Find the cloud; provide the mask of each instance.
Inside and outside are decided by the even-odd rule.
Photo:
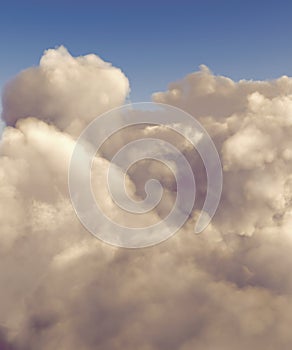
[[[1,219],[0,242],[0,341],[4,348],[22,350],[85,349],[117,350],[122,349],[162,350],[251,349],[290,349],[292,342],[290,327],[292,321],[291,234],[292,221],[291,134],[292,80],[286,77],[264,82],[237,81],[214,75],[205,67],[170,86],[168,91],[154,94],[153,100],[180,107],[195,116],[212,136],[222,160],[224,171],[224,185],[221,203],[213,221],[201,235],[194,235],[193,230],[200,206],[196,206],[185,226],[171,239],[151,248],[135,250],[118,249],[104,244],[89,234],[78,221],[70,202],[67,185],[68,166],[78,132],[97,115],[110,108],[122,104],[129,91],[127,78],[117,69],[91,55],[73,59],[63,47],[45,52],[39,66],[22,72],[6,85],[3,97],[3,118],[10,126],[5,128],[0,147],[0,215]],[[205,174],[200,160],[188,143],[163,127],[146,126],[123,131],[109,140],[94,161],[93,173],[95,194],[107,213],[122,222],[130,221],[108,197],[105,179],[111,157],[124,143],[143,137],[158,137],[174,143],[188,158],[198,178],[199,199],[205,197]],[[148,177],[158,177],[166,190],[165,201],[145,218],[131,217],[132,224],[147,224],[164,216],[175,196],[174,177],[166,169],[146,161],[129,170],[127,186],[131,196],[138,199],[143,195],[143,185]],[[192,135],[198,142],[200,135]]]
[[[39,66],[26,69],[19,74],[6,85],[2,98],[3,110],[3,119],[9,125],[15,125],[17,119],[35,116],[47,122],[55,125],[63,131],[78,134],[89,122],[100,114],[123,103],[129,92],[129,82],[121,70],[104,61],[96,55],[92,54],[75,58],[62,46],[56,49],[48,49],[41,58]]]
[[[220,153],[224,170],[224,182],[223,194],[219,211],[223,211],[215,217],[220,223],[222,232],[233,232],[245,235],[253,235],[261,226],[275,225],[274,220],[278,221],[280,217],[285,218],[284,213],[290,210],[290,203],[285,194],[291,171],[291,160],[288,154],[291,147],[291,118],[292,98],[291,79],[284,76],[274,81],[255,82],[251,81],[241,81],[237,83],[227,78],[213,75],[204,65],[199,72],[193,73],[186,77],[181,81],[170,85],[170,90],[164,93],[157,93],[153,95],[154,101],[171,104],[188,111],[198,119],[211,135]],[[174,96],[172,92],[174,88],[181,92]]]

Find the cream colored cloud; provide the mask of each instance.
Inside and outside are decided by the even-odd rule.
[[[110,158],[124,143],[143,137],[158,137],[176,144],[189,160],[198,180],[199,203],[186,224],[173,238],[155,247],[139,250],[116,249],[101,242],[88,233],[79,222],[70,203],[67,185],[68,166],[78,131],[99,113],[121,103],[128,92],[127,80],[122,73],[94,56],[72,58],[64,48],[47,51],[39,67],[26,70],[8,84],[4,93],[4,118],[11,126],[5,129],[0,147],[0,304],[0,346],[21,350],[48,350],[63,349],[142,350],[273,349],[290,350],[292,343],[290,325],[292,321],[291,235],[292,221],[291,141],[292,81],[286,76],[272,82],[233,81],[227,78],[213,75],[206,67],[171,85],[168,91],[155,94],[154,100],[180,107],[198,118],[214,139],[224,165],[224,185],[221,203],[213,221],[200,236],[193,235],[193,231],[206,185],[203,166],[193,149],[180,137],[162,127],[132,128],[112,137],[96,157],[93,169],[93,185],[97,199],[114,218],[124,223],[130,220],[120,212],[108,196],[105,179]],[[157,177],[166,190],[165,200],[148,218],[131,218],[133,224],[145,224],[164,216],[175,196],[174,176],[158,164],[145,161],[131,169],[127,180],[129,193],[137,199],[141,194],[147,177]],[[199,142],[201,135],[192,135]]]
[[[290,78],[282,77],[274,81],[255,82],[251,81],[243,81],[235,82],[222,76],[214,76],[206,67],[202,67],[200,71],[189,75],[181,81],[170,85],[170,90],[164,93],[157,93],[153,95],[154,101],[172,104],[189,111],[193,115],[197,117],[213,138],[220,152],[224,170],[224,183],[222,201],[219,211],[223,211],[214,219],[220,221],[222,232],[233,232],[249,236],[255,233],[258,227],[273,225],[277,225],[284,212],[292,210],[285,199],[285,183],[291,172],[291,162],[288,151],[291,147],[291,127],[292,87]],[[180,91],[180,95],[175,97],[171,93],[173,86]]]
[[[9,82],[5,87],[2,99],[3,109],[3,119],[10,125],[14,125],[18,119],[33,116],[55,125],[62,130],[78,135],[84,127],[93,119],[102,113],[123,103],[129,92],[129,82],[121,70],[104,61],[96,55],[91,54],[75,58],[62,46],[56,49],[48,49],[41,58],[39,66],[26,69]]]

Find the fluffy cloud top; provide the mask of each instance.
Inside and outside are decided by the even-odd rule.
[[[3,109],[3,118],[8,125],[14,125],[18,119],[33,116],[55,125],[62,130],[77,134],[93,119],[102,113],[123,103],[129,92],[129,82],[121,70],[104,61],[94,54],[73,58],[65,47],[61,46],[57,49],[46,50],[40,61],[39,66],[26,69],[9,82],[5,88],[2,99]]]
[[[292,277],[290,271],[292,264],[292,210],[291,145],[292,79],[285,77],[270,82],[234,81],[227,78],[213,75],[206,67],[171,85],[168,91],[155,94],[153,100],[178,106],[196,116],[212,136],[222,159],[225,179],[221,204],[212,224],[199,237],[192,234],[197,214],[196,208],[184,227],[171,239],[155,247],[141,250],[124,250],[107,246],[87,233],[76,218],[68,196],[67,181],[68,166],[76,136],[81,128],[99,113],[122,103],[128,92],[128,82],[121,72],[92,55],[73,59],[64,48],[46,51],[39,66],[20,73],[4,90],[4,119],[10,126],[5,129],[0,148],[0,214],[1,218],[0,241],[0,349],[28,350],[83,349],[119,350],[123,349],[162,350],[253,349],[258,350],[291,349],[292,339],[290,328],[292,320]],[[159,137],[174,143],[188,157],[199,179],[199,194],[204,195],[204,173],[200,159],[192,157],[193,150],[177,136],[163,128],[152,126],[124,131],[109,141],[95,160],[94,168],[96,195],[115,218],[125,220],[115,208],[105,189],[105,176],[109,161],[121,144],[140,137]],[[174,177],[156,165],[145,162],[129,171],[129,188],[133,196],[140,196],[145,178],[156,176],[166,189],[166,200],[151,216],[149,221],[163,215],[175,196]]]

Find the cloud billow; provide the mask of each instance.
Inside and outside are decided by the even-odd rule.
[[[78,135],[86,125],[101,113],[123,104],[129,92],[128,80],[121,71],[93,55],[74,58],[62,47],[46,51],[38,67],[28,68],[6,84],[3,94],[3,118],[6,124],[0,147],[0,286],[0,344],[9,349],[25,350],[84,349],[118,350],[123,349],[161,350],[254,349],[291,349],[292,339],[290,328],[292,320],[291,236],[292,220],[292,163],[292,79],[285,76],[273,81],[233,81],[225,77],[214,75],[206,66],[169,86],[169,90],[153,94],[153,101],[181,108],[197,118],[211,136],[222,160],[224,180],[221,202],[213,221],[200,236],[194,235],[193,230],[200,208],[195,207],[187,222],[174,237],[154,247],[140,250],[128,250],[111,247],[89,235],[77,219],[69,198],[67,179],[70,158]],[[146,136],[159,137],[175,144],[190,160],[194,150],[175,134],[160,126],[146,126],[122,131],[121,135],[114,135],[95,158],[92,170],[95,194],[107,213],[121,222],[128,221],[108,197],[106,189],[106,176],[112,155],[125,143]],[[157,177],[165,189],[163,202],[144,219],[132,217],[133,223],[150,224],[164,216],[175,197],[175,180],[169,171],[155,163],[143,162],[130,170],[127,179],[127,189],[136,200],[143,197],[142,188],[147,177]],[[199,158],[194,156],[191,164],[198,177],[198,198],[205,196],[204,174]]]

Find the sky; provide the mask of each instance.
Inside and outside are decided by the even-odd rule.
[[[1,46],[0,61],[1,65],[0,86],[21,70],[37,64],[44,50],[63,45],[75,56],[93,53],[121,68],[130,80],[131,90],[130,97],[132,101],[150,101],[152,92],[166,90],[168,83],[182,78],[191,71],[197,71],[199,64],[205,64],[216,74],[226,75],[233,79],[269,79],[292,74],[292,27],[291,18],[292,4],[288,1],[267,2],[263,1],[179,1],[179,7],[176,1],[149,1],[145,2],[123,1],[51,1],[44,2],[30,1],[13,1],[1,1],[0,22],[0,38]]]
[[[0,86],[13,77],[2,91],[2,118],[5,123],[0,145],[0,350],[78,350],[214,350],[290,350],[292,346],[292,96],[291,3],[282,1],[245,1],[115,2],[34,1],[11,1],[0,4]],[[160,104],[127,105],[129,101],[151,101]],[[100,148],[94,146],[105,140]]]

